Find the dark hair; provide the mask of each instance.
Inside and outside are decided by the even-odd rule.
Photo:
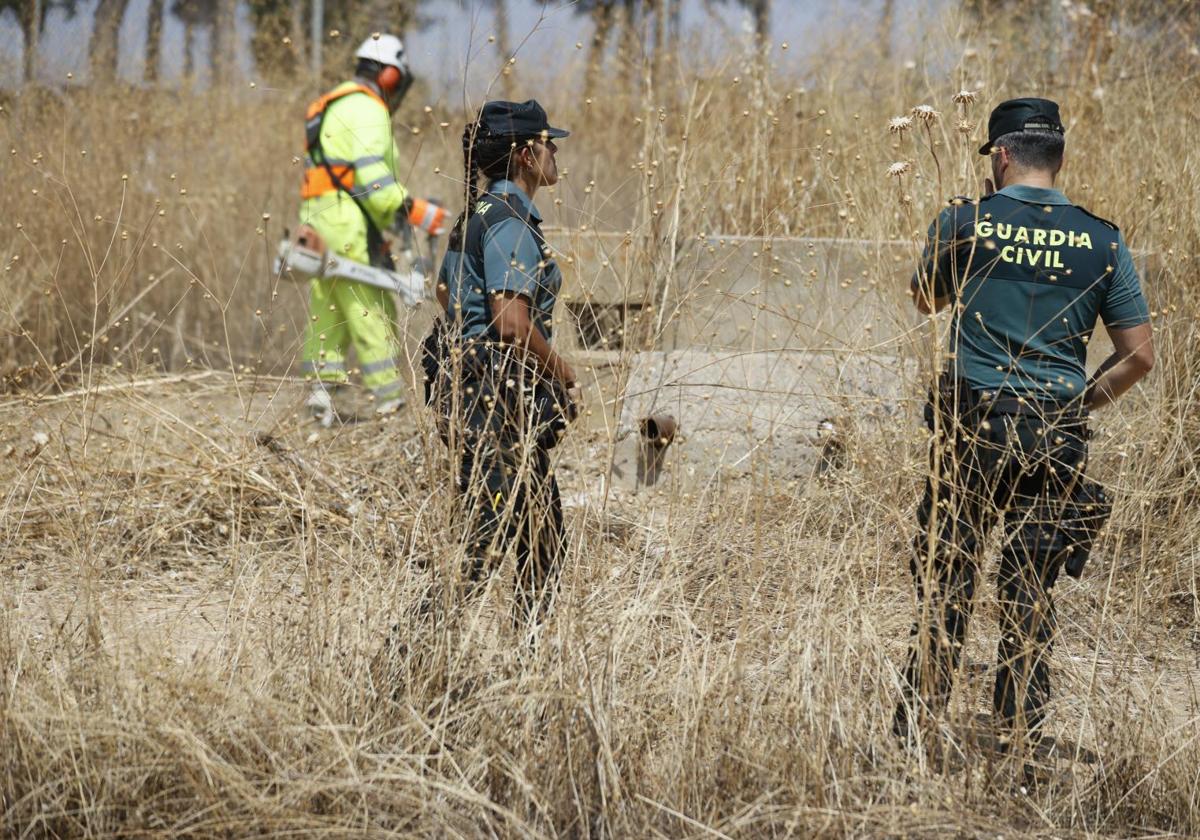
[[[1062,164],[1065,145],[1065,137],[1061,132],[1033,129],[1028,129],[1002,135],[993,142],[993,146],[1006,148],[1011,158],[1019,167],[1037,170],[1058,170]]]
[[[454,227],[461,237],[468,221],[475,211],[475,206],[479,199],[479,177],[484,175],[489,181],[509,178],[512,174],[514,154],[526,144],[524,138],[508,135],[493,134],[476,122],[466,124],[462,138],[464,165],[465,207]]]

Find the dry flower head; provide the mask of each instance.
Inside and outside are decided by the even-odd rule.
[[[940,119],[941,114],[929,105],[922,104],[914,107],[911,112],[912,117],[928,126],[935,124]]]

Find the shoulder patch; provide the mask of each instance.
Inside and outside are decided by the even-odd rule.
[[[1093,213],[1086,208],[1078,205],[1074,205],[1078,210],[1102,223],[1115,231],[1120,231],[1119,227],[1111,221],[1097,215]]]
[[[471,251],[473,237],[482,237],[483,233],[510,219],[520,218],[514,209],[501,197],[491,194],[484,194],[477,201],[464,234],[463,243],[464,251]]]

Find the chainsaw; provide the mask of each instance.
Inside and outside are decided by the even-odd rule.
[[[294,235],[285,237],[280,243],[274,269],[276,274],[299,276],[295,279],[328,278],[344,278],[396,293],[407,306],[416,307],[424,300],[426,274],[429,270],[428,263],[414,256],[410,246],[403,251],[411,268],[406,272],[389,270],[364,264],[341,256],[329,250],[320,234],[312,226],[304,224],[297,229]]]

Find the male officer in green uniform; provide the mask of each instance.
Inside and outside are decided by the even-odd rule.
[[[979,152],[991,156],[992,176],[980,201],[957,199],[936,218],[911,289],[916,307],[925,315],[951,305],[952,321],[946,367],[926,409],[926,422],[932,432],[931,470],[918,511],[919,532],[911,564],[918,597],[917,615],[893,728],[902,738],[945,707],[961,656],[979,565],[979,552],[992,525],[1003,519],[1004,545],[999,571],[1000,635],[993,701],[1002,746],[1024,756],[1036,746],[1050,693],[1048,658],[1056,623],[1050,590],[1071,551],[1073,501],[1084,481],[1088,412],[1116,399],[1149,371],[1154,364],[1148,311],[1130,253],[1117,227],[1073,204],[1054,186],[1064,152],[1064,129],[1055,102],[1033,98],[1005,101],[990,114],[988,140]],[[1115,349],[1089,381],[1085,375],[1086,347],[1098,318],[1102,320]]]

